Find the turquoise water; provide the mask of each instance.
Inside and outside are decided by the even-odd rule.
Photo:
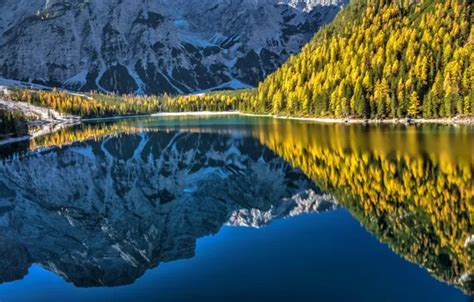
[[[461,241],[473,233],[469,215],[471,187],[472,155],[472,128],[383,126],[340,126],[254,118],[220,117],[216,118],[168,119],[149,118],[85,125],[41,140],[2,150],[5,158],[0,166],[0,255],[0,301],[390,301],[471,301],[472,283],[468,282],[471,245]],[[438,214],[438,223],[427,214],[444,208],[446,202],[454,205],[447,220]],[[439,190],[451,193],[424,199],[424,187],[434,183]],[[392,191],[392,181],[410,176],[410,181],[398,182],[397,192],[406,191],[403,204]],[[384,175],[381,188],[373,184],[378,174]],[[358,170],[357,162],[367,162],[362,171]],[[410,183],[415,183],[418,190],[413,190]],[[445,178],[446,188],[439,183]],[[353,161],[350,169],[344,164]],[[350,184],[343,179],[355,179]]]

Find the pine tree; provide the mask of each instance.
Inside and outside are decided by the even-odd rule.
[[[413,91],[410,96],[410,104],[408,110],[408,115],[411,117],[418,117],[420,113],[420,103],[418,95],[416,91]]]

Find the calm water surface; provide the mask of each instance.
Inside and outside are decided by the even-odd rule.
[[[86,124],[0,149],[0,301],[9,301],[290,301],[471,301],[473,297],[474,207],[473,173],[474,169],[474,127],[381,125],[377,126],[319,124],[307,122],[231,116],[218,117],[144,118],[105,121]]]

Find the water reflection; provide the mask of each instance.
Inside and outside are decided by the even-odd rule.
[[[112,126],[94,129],[86,126],[82,131],[63,132],[44,139],[45,146],[50,146],[49,140],[58,143],[57,137],[63,137],[68,142],[80,138],[98,138],[20,157],[14,156],[0,165],[0,283],[23,278],[32,264],[36,263],[80,287],[101,286],[116,286],[132,283],[148,269],[164,262],[193,257],[197,238],[217,233],[223,224],[260,227],[278,218],[309,212],[325,211],[335,208],[336,204],[329,195],[324,194],[299,170],[294,168],[254,139],[212,134],[169,131],[141,132],[99,138],[101,134],[109,134],[116,129]]]
[[[256,127],[253,134],[264,144],[295,166],[301,169],[327,192],[331,194],[361,222],[366,228],[403,257],[428,269],[435,277],[458,286],[471,294],[474,290],[474,188],[473,183],[474,151],[473,128],[460,128],[433,126],[354,126],[326,125],[277,121],[268,125]]]
[[[29,264],[38,263],[80,286],[127,284],[132,282],[146,270],[163,262],[193,256],[196,238],[216,233],[223,224],[261,226],[276,218],[308,211],[320,211],[336,207],[331,195],[383,243],[405,258],[426,268],[434,277],[457,286],[467,293],[474,293],[473,259],[474,245],[474,189],[473,182],[474,160],[474,127],[424,126],[389,126],[329,125],[261,118],[222,117],[205,119],[191,118],[125,120],[83,125],[61,131],[3,151],[7,159],[0,167],[0,203],[1,253],[12,256],[2,260],[3,281],[13,280],[25,275]]]

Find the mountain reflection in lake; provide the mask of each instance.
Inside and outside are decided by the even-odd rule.
[[[2,230],[0,251],[8,257],[3,259],[0,280],[10,281],[24,277],[32,263],[40,263],[49,270],[54,271],[78,286],[114,286],[132,283],[148,269],[162,262],[193,257],[196,239],[217,232],[223,224],[260,227],[277,218],[309,212],[333,209],[336,204],[329,195],[322,194],[301,171],[296,170],[257,141],[210,134],[182,133],[172,131],[131,134],[80,143],[60,149],[54,149],[3,164],[0,169],[0,186],[2,190]]]
[[[473,129],[433,126],[364,126],[328,125],[261,118],[222,117],[218,118],[143,118],[82,125],[1,150],[4,159],[0,166],[0,280],[0,300],[3,287],[25,277],[32,264],[37,264],[79,287],[115,286],[132,284],[148,270],[162,263],[195,256],[196,239],[217,233],[224,225],[262,227],[279,218],[344,208],[372,234],[402,257],[427,269],[433,277],[456,286],[468,294],[473,292],[473,209]],[[351,275],[350,266],[332,268],[335,274]],[[347,249],[347,257],[356,259],[355,247],[341,245],[338,250]],[[309,258],[280,260],[310,265],[316,260]],[[348,226],[346,231],[356,238],[361,231]],[[401,269],[392,275],[397,283],[404,273]],[[336,214],[333,225],[345,220]],[[298,243],[303,249],[312,243],[307,241]],[[274,256],[271,249],[265,249],[269,259]],[[387,294],[390,301],[396,301],[396,295]],[[290,233],[292,225],[291,219],[286,227]],[[342,284],[341,291],[352,287]],[[455,296],[462,297],[460,290]]]

